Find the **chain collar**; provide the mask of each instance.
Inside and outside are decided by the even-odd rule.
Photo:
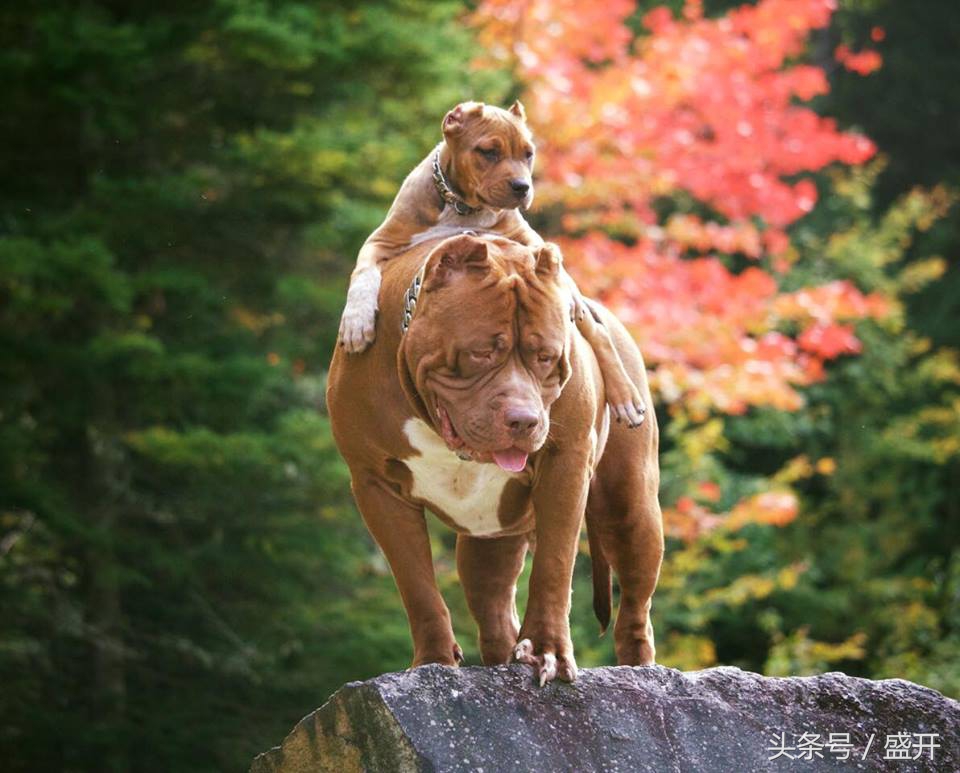
[[[407,332],[416,308],[418,298],[422,285],[426,269],[426,261],[419,270],[405,293],[404,298],[403,310],[401,324],[401,336]]]
[[[432,174],[435,186],[444,203],[452,206],[458,215],[463,216],[477,212],[478,208],[470,206],[453,192],[446,180],[441,169],[440,160],[440,150],[438,149],[434,156],[432,166],[433,174]]]

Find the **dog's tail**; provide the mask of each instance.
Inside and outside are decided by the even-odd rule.
[[[610,564],[603,552],[596,524],[592,520],[588,510],[586,518],[587,531],[592,567],[593,593],[593,608],[600,625],[600,636],[604,635],[609,625],[612,611],[612,577]]]

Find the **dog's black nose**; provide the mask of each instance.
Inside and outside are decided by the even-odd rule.
[[[525,196],[531,187],[529,182],[523,179],[518,178],[511,181],[511,186],[514,192],[519,196]]]

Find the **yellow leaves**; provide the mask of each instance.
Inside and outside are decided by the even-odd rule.
[[[807,568],[805,564],[796,564],[784,567],[776,574],[776,583],[777,587],[787,590],[792,589],[796,586],[800,576]]]
[[[782,484],[790,484],[813,475],[814,469],[809,459],[806,455],[800,455],[788,461],[773,477],[774,482]]]
[[[791,589],[795,587],[799,577],[807,568],[805,564],[799,563],[784,568],[773,574],[754,574],[741,576],[727,586],[706,591],[693,606],[701,606],[707,604],[721,604],[731,606],[740,606],[750,601],[766,598],[776,590]]]
[[[912,414],[902,417],[890,425],[884,433],[884,439],[899,449],[901,453],[910,453],[918,458],[923,458],[935,464],[943,464],[960,455],[960,396],[952,396],[941,403],[924,407]],[[944,372],[945,380],[956,381],[959,376],[954,356],[940,364]]]
[[[947,267],[946,261],[938,256],[924,260],[912,261],[899,273],[898,280],[900,285],[904,292],[911,293],[917,292],[930,283],[942,277]]]
[[[710,453],[727,450],[729,443],[723,435],[724,427],[724,420],[719,417],[715,417],[698,426],[686,428],[684,432],[678,433],[677,440],[678,444],[692,464],[696,466]]]
[[[284,316],[277,312],[266,314],[259,314],[245,307],[237,306],[230,309],[230,318],[235,322],[258,336],[269,328],[283,324],[285,320]]]
[[[815,468],[818,473],[825,476],[832,475],[836,470],[837,465],[834,459],[830,457],[824,457],[817,461]]]
[[[703,598],[705,603],[720,603],[732,606],[740,606],[748,601],[768,597],[776,588],[776,581],[772,578],[760,575],[745,575],[736,579],[728,586],[707,591]]]
[[[816,640],[809,637],[809,627],[803,627],[786,636],[775,633],[775,640],[764,668],[765,674],[778,676],[815,674],[830,670],[831,664],[848,660],[862,660],[866,655],[867,634],[858,631],[842,642],[834,643]]]
[[[960,359],[957,351],[949,349],[941,349],[926,358],[919,364],[918,369],[923,377],[936,382],[945,383],[960,384]],[[930,342],[928,339],[921,339],[929,346]]]
[[[683,670],[696,670],[711,667],[717,663],[717,658],[715,645],[708,637],[681,633],[673,631],[668,634],[664,643],[658,642],[657,653],[658,664]]]
[[[788,485],[811,477],[815,474],[827,476],[832,475],[836,469],[836,461],[831,457],[823,457],[812,463],[807,455],[800,455],[789,460],[771,479],[777,484]]]

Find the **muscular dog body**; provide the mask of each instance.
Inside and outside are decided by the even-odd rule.
[[[503,236],[529,246],[543,244],[538,234],[528,225],[519,210],[528,208],[533,200],[532,169],[535,148],[519,101],[507,110],[468,101],[447,113],[442,124],[444,139],[405,179],[383,223],[369,236],[362,247],[351,280],[339,334],[341,344],[348,353],[362,353],[375,338],[379,288],[383,266],[414,243],[469,230]],[[607,329],[588,311],[573,280],[561,269],[561,279],[574,304],[578,328],[594,349],[606,386],[605,393],[616,419],[634,427],[642,423],[645,407],[639,391],[625,370]]]
[[[330,371],[327,398],[335,439],[351,471],[354,495],[365,522],[388,559],[406,608],[414,643],[414,665],[433,662],[454,665],[462,658],[434,574],[423,508],[428,508],[457,532],[457,569],[479,631],[481,655],[485,664],[506,663],[512,657],[535,666],[540,680],[576,678],[576,668],[568,621],[573,566],[585,511],[594,565],[595,607],[604,626],[609,619],[611,565],[620,580],[621,601],[614,635],[620,664],[652,663],[655,646],[648,613],[662,557],[663,541],[658,500],[657,429],[654,415],[635,431],[609,421],[597,359],[569,319],[558,250],[552,245],[529,247],[502,238],[463,236],[417,244],[385,265],[376,346],[360,357],[336,351]],[[641,355],[621,325],[603,309],[599,310],[631,377],[650,400]],[[522,626],[515,607],[515,588],[527,549],[535,545],[529,599]]]

